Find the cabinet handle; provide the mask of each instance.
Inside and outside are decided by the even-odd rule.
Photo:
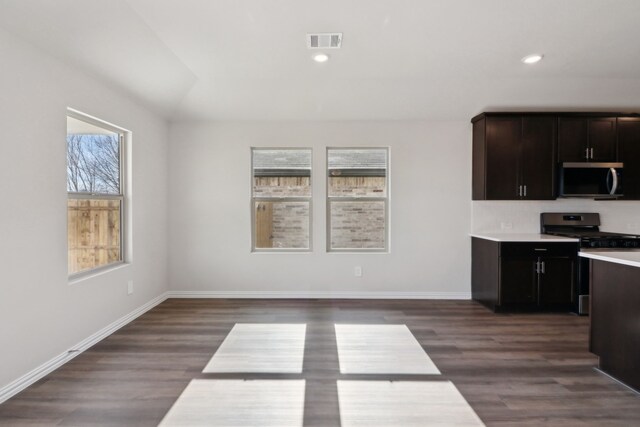
[[[522,185],[520,185],[518,191],[518,196],[521,197],[522,197]]]
[[[527,195],[527,185],[524,185],[524,197],[528,196]]]
[[[585,151],[585,157],[588,161],[589,159],[589,148],[586,148]]]
[[[544,274],[545,274],[545,262],[543,262],[545,261],[541,262],[541,273]]]
[[[592,147],[590,150],[590,157],[592,161],[594,157],[594,150]]]
[[[538,274],[540,273],[540,263],[538,260],[536,263],[535,269],[535,273]]]

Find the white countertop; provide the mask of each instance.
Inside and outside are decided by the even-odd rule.
[[[487,240],[502,242],[578,242],[580,239],[566,237],[549,235],[536,233],[471,233],[470,236]]]
[[[587,258],[621,264],[636,267],[640,267],[640,250],[630,250],[626,251],[580,251],[579,256]]]

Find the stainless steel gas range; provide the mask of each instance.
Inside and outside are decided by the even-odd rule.
[[[580,251],[599,250],[614,250],[618,251],[633,250],[640,250],[640,236],[621,233],[603,232],[599,229],[601,224],[599,213],[541,213],[541,233],[575,238],[579,239]],[[577,276],[577,286],[574,292],[575,312],[586,316],[589,311],[589,261],[579,256]]]

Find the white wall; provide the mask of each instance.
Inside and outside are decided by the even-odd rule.
[[[470,224],[471,125],[467,122],[342,122],[228,123],[179,123],[171,126],[170,163],[170,281],[172,290],[189,291],[271,294],[286,296],[339,294],[406,295],[468,297],[470,292],[470,241],[468,235]],[[325,169],[325,151],[327,146],[390,146],[390,193],[391,233],[389,254],[360,254],[326,253]],[[251,253],[250,224],[250,151],[251,147],[311,147],[313,151],[313,252],[300,254],[275,254]],[[363,267],[363,277],[355,278],[353,270],[356,265]]]
[[[164,121],[117,92],[0,30],[0,112],[2,135],[0,141],[0,387],[1,388],[167,290],[167,140],[168,128]],[[132,131],[133,191],[133,264],[70,285],[67,278],[66,205],[66,163],[65,144],[67,107],[71,107],[103,119]],[[135,293],[127,297],[127,282],[134,279]]]
[[[539,232],[539,213],[546,211],[572,211],[601,212],[602,230],[640,234],[640,202],[573,199],[550,201],[471,201],[471,128],[469,122],[333,122],[243,123],[225,122],[221,123],[176,123],[171,126],[170,207],[170,281],[172,291],[195,291],[211,295],[298,296],[434,296],[465,297],[470,293],[470,266],[469,231]],[[358,254],[326,253],[325,172],[325,150],[327,146],[389,146],[391,155],[391,254]],[[267,254],[250,252],[250,151],[251,147],[312,147],[314,157],[313,184],[313,252],[304,254]],[[352,269],[358,264],[364,268],[363,278],[355,278]]]

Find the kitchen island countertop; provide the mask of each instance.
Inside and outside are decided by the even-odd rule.
[[[480,233],[470,233],[471,237],[500,242],[543,242],[547,243],[560,242],[579,242],[580,239],[561,236],[550,235],[537,233],[486,233],[482,232]]]
[[[619,250],[621,251],[580,251],[579,256],[591,259],[593,259],[631,266],[636,267],[640,267],[640,250],[629,250],[625,251]]]

